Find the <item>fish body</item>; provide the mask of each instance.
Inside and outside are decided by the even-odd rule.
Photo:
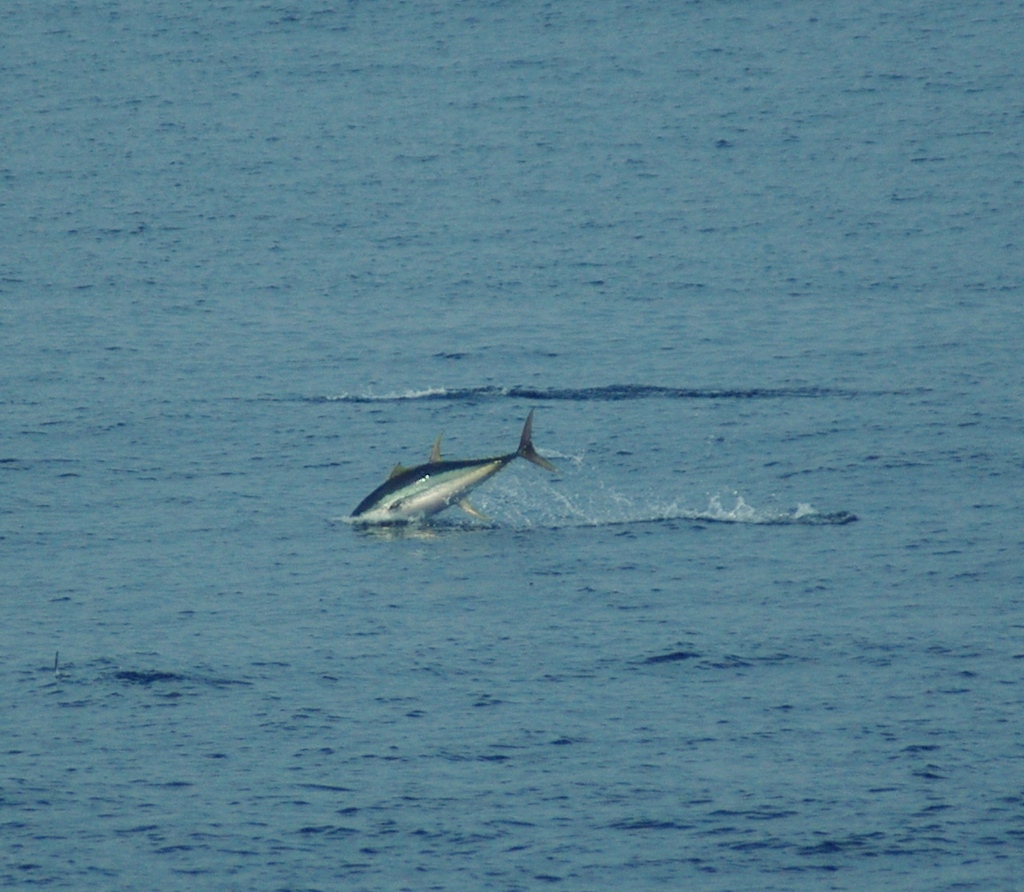
[[[518,449],[506,455],[480,459],[444,461],[440,453],[440,435],[435,442],[428,463],[411,468],[396,466],[388,480],[367,496],[354,510],[350,519],[357,524],[388,524],[413,522],[434,515],[454,504],[478,519],[487,519],[469,503],[467,497],[470,492],[516,459],[522,457],[552,472],[557,472],[556,468],[537,453],[532,444],[532,415],[531,411],[524,425]]]

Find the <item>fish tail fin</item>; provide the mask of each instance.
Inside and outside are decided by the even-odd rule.
[[[533,410],[531,410],[524,425],[517,453],[519,456],[552,472],[557,473],[557,468],[537,453],[532,442],[532,430]]]

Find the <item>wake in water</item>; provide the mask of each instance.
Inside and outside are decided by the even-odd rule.
[[[635,500],[615,493],[607,493],[603,488],[588,498],[580,496],[570,498],[557,491],[548,492],[549,499],[543,505],[535,504],[515,508],[511,522],[513,526],[571,527],[600,526],[685,521],[704,523],[765,525],[843,525],[857,520],[856,515],[846,511],[822,512],[807,504],[800,504],[795,508],[787,510],[759,509],[747,503],[742,496],[734,495],[732,505],[726,506],[719,495],[712,495],[704,508],[687,507],[676,501],[666,504]],[[522,506],[521,491],[513,502]]]
[[[822,512],[803,502],[791,510],[756,509],[737,494],[731,507],[724,505],[719,495],[712,496],[704,509],[687,508],[675,502],[665,505],[643,504],[623,496],[602,491],[600,496],[570,498],[552,487],[546,487],[543,502],[536,494],[528,495],[525,488],[507,484],[492,486],[490,495],[477,497],[481,506],[494,520],[485,524],[462,518],[457,514],[448,514],[413,523],[360,528],[361,532],[389,538],[413,536],[429,538],[448,530],[514,529],[518,530],[596,527],[678,522],[729,524],[835,526],[858,521],[857,515],[846,511]],[[354,523],[351,517],[332,518],[331,523]]]

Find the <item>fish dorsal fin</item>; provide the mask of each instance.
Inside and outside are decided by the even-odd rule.
[[[442,461],[440,446],[443,435],[443,433],[438,435],[432,447],[429,459],[429,463],[438,463]]]
[[[410,470],[399,463],[394,466],[388,477],[388,480],[391,480],[407,471]]]

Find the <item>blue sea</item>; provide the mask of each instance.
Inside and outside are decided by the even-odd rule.
[[[76,890],[1017,890],[1024,875],[1024,85],[1020,2],[482,2],[72,2],[41,0],[0,6],[0,886]],[[453,508],[422,524],[361,529],[347,515],[397,464],[422,464],[440,433],[445,459],[509,454],[531,409],[535,446],[561,473],[516,461],[472,495],[486,522]]]

